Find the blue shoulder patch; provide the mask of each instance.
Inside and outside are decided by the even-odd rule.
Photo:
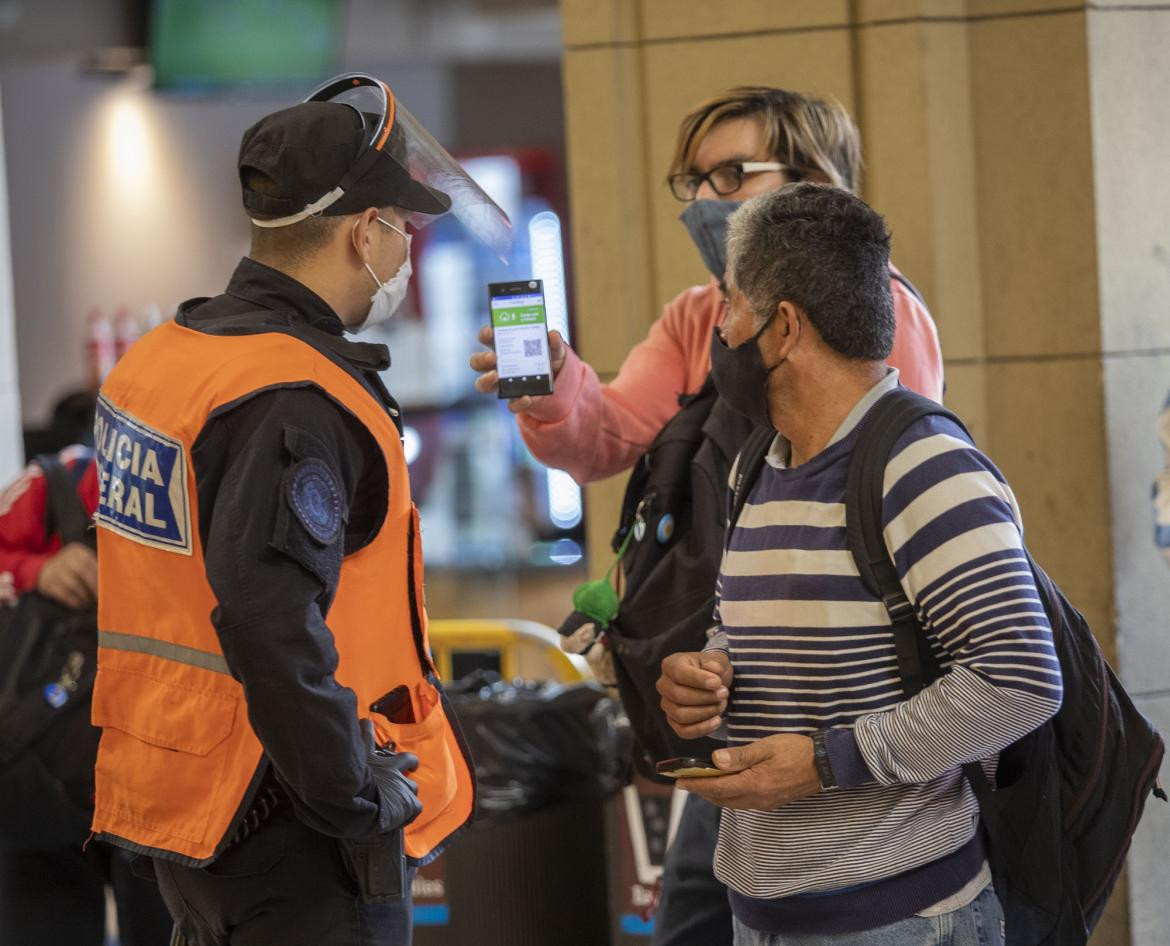
[[[290,506],[303,526],[316,541],[324,545],[332,544],[339,535],[342,522],[342,500],[340,487],[334,474],[327,464],[315,457],[299,461],[292,469],[287,481],[287,498]]]

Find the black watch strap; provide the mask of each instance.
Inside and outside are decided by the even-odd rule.
[[[833,771],[826,738],[827,730],[818,730],[811,734],[814,751],[814,763],[822,789],[830,789],[838,787]]]

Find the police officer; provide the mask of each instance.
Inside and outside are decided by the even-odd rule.
[[[379,379],[389,362],[387,348],[343,337],[392,316],[410,277],[408,214],[441,215],[452,201],[408,170],[444,155],[380,80],[354,73],[325,84],[310,100],[265,117],[245,132],[238,157],[244,205],[254,223],[252,246],[221,295],[185,302],[175,318],[142,338],[112,372],[100,393],[96,431],[99,483],[99,657],[93,721],[102,728],[93,829],[101,839],[150,857],[177,929],[191,944],[409,944],[411,866],[433,855],[470,819],[475,792],[469,761],[428,657],[417,514],[410,500],[398,407]]]

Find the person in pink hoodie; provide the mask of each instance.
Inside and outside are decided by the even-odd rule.
[[[545,464],[568,471],[580,485],[614,475],[633,466],[680,409],[680,397],[699,393],[710,373],[713,332],[725,319],[722,287],[727,219],[743,200],[797,181],[813,181],[855,192],[861,165],[860,140],[852,119],[838,103],[769,87],[741,87],[705,101],[682,119],[668,180],[672,192],[686,207],[681,217],[712,277],[706,283],[685,289],[668,304],[645,338],[630,351],[615,378],[607,384],[553,331],[548,338],[556,391],[544,397],[525,396],[508,401],[528,448]],[[718,808],[696,797],[687,800],[666,860],[651,946],[732,946],[732,920],[725,887],[714,876],[712,864],[719,822]],[[937,333],[929,312],[913,287],[892,265],[890,273],[897,332],[889,363],[898,368],[903,385],[941,401],[943,370]],[[566,648],[585,654],[603,682],[612,682],[608,640],[594,624],[585,624],[564,638]],[[497,389],[496,357],[490,350],[471,356],[478,391],[489,393]],[[708,563],[713,589],[721,545],[714,541]],[[492,331],[488,326],[479,333],[479,342],[491,347]],[[647,694],[642,703],[657,708],[657,694]],[[719,524],[704,523],[708,534]]]
[[[840,104],[774,88],[741,86],[703,103],[683,118],[668,180],[675,196],[689,207],[682,217],[713,275],[707,283],[687,288],[668,303],[646,337],[629,352],[614,380],[606,384],[554,331],[548,336],[556,391],[545,397],[522,396],[509,402],[527,446],[542,463],[568,471],[580,485],[614,475],[632,466],[679,407],[679,396],[699,391],[709,372],[712,330],[723,322],[721,224],[740,201],[794,181],[808,180],[856,190],[861,164],[860,140],[852,119]],[[943,367],[937,332],[927,308],[912,286],[891,266],[897,333],[889,363],[899,369],[902,384],[937,401],[942,399]],[[496,355],[490,350],[473,354],[470,367],[480,373],[475,387],[484,394],[496,391]],[[491,346],[491,326],[481,329],[479,342]]]

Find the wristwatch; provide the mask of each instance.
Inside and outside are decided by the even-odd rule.
[[[826,739],[828,730],[817,730],[811,734],[814,752],[814,764],[823,790],[837,788],[837,782],[833,772],[829,751]]]

